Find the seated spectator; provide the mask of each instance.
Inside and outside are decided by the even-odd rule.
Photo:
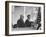
[[[24,25],[25,25],[23,20],[24,18],[24,16],[22,15],[20,15],[20,18],[17,22],[17,27],[24,27]]]

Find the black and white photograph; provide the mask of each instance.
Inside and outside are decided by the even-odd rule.
[[[12,24],[13,22],[12,28],[15,30],[41,30],[41,27],[40,29],[41,25],[41,10],[40,12],[41,7],[37,7],[29,6],[13,6],[12,17]]]
[[[9,9],[8,7],[9,13],[9,35],[14,34],[30,34],[37,33],[35,34],[40,33],[44,33],[44,3],[33,3],[25,2],[27,3],[22,2],[24,3],[20,2],[22,3],[18,2],[13,2],[15,3],[11,2],[9,4]]]

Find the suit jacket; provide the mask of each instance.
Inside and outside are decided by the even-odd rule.
[[[34,22],[29,22],[29,20],[26,20],[25,25],[27,27],[31,27],[31,23],[32,23]]]
[[[20,27],[24,27],[24,25],[25,25],[23,20],[21,19],[20,18],[17,22],[17,26]]]

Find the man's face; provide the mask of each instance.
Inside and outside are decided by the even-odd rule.
[[[22,16],[22,19],[24,19],[24,16]]]
[[[24,16],[22,15],[19,17],[22,19],[24,19]]]
[[[29,19],[27,20],[30,20],[30,16],[26,17]]]

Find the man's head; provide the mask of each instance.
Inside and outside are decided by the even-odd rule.
[[[25,17],[22,15],[20,15],[20,19],[23,19]]]
[[[30,15],[27,15],[27,19],[29,20],[30,19]]]

